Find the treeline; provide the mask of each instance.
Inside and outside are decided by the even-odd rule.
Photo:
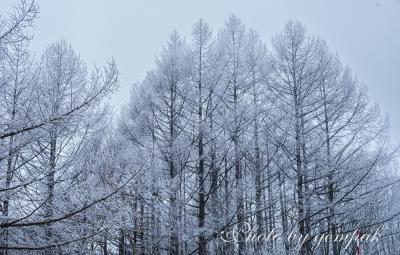
[[[388,121],[368,99],[366,88],[320,37],[309,35],[301,23],[289,21],[280,33],[275,35],[267,48],[256,31],[249,29],[235,16],[230,16],[222,28],[215,32],[201,19],[193,25],[192,35],[186,40],[174,31],[144,80],[133,86],[130,101],[115,120],[105,100],[118,88],[118,70],[113,60],[103,68],[90,71],[70,45],[64,39],[50,45],[39,60],[32,57],[29,48],[33,23],[38,13],[38,7],[34,2],[22,1],[11,14],[0,21],[0,254],[173,254],[281,254],[324,255],[355,254],[355,241],[346,248],[346,243],[330,241],[319,243],[317,237],[323,234],[332,236],[351,235],[358,229],[362,234],[373,233],[383,226],[379,242],[362,242],[362,254],[400,254],[399,240],[397,151],[390,146]],[[249,236],[268,236],[273,231],[281,236],[273,241],[264,239],[250,240]],[[292,235],[307,237],[302,247]]]
[[[132,150],[147,158],[148,166],[141,177],[142,186],[135,191],[134,222],[121,228],[124,237],[134,236],[133,250],[147,254],[238,254],[354,254],[356,242],[347,248],[340,242],[323,242],[319,245],[313,237],[323,234],[334,236],[353,233],[358,229],[363,233],[372,233],[383,224],[387,235],[395,235],[398,224],[392,216],[396,214],[395,190],[398,176],[394,170],[394,151],[390,148],[387,119],[381,117],[377,107],[369,102],[365,88],[320,37],[308,35],[302,23],[289,21],[281,32],[273,37],[271,46],[267,48],[255,30],[249,29],[235,16],[231,16],[215,35],[205,21],[201,20],[194,24],[191,38],[187,41],[174,32],[145,79],[134,87],[131,100],[122,115],[119,129]],[[396,254],[394,237],[386,236],[378,243],[363,243],[364,254]],[[256,242],[245,239],[254,229],[257,236],[267,235],[273,231],[282,237],[275,242]],[[309,238],[300,250],[296,241],[288,242],[291,233]]]

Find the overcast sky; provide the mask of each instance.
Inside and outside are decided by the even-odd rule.
[[[48,44],[62,38],[66,39],[89,65],[94,63],[101,65],[114,56],[121,72],[121,89],[111,100],[117,109],[128,100],[131,85],[145,77],[146,71],[153,67],[154,60],[168,38],[168,34],[175,29],[185,37],[189,37],[192,24],[200,18],[204,19],[217,31],[230,14],[235,14],[249,27],[256,29],[269,46],[272,35],[280,31],[289,19],[298,20],[305,24],[310,34],[317,34],[327,41],[331,49],[338,52],[343,62],[351,67],[361,81],[368,85],[371,99],[380,105],[382,112],[390,114],[391,120],[392,137],[395,142],[400,142],[400,4],[400,0],[290,0],[250,1],[224,0],[180,1],[170,0],[166,1],[90,0],[81,1],[77,0],[44,0],[38,1],[40,8],[40,14],[35,27],[35,38],[32,43],[32,49],[38,57]],[[0,0],[0,13],[3,14],[11,10],[10,6],[19,2],[15,0]]]

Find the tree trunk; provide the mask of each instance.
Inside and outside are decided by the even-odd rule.
[[[56,158],[56,154],[57,138],[55,129],[50,134],[50,151],[49,166],[49,170],[47,178],[47,195],[48,193],[47,202],[45,208],[46,218],[50,220],[53,216],[54,204],[54,196],[55,176]],[[51,245],[53,240],[53,232],[51,224],[47,224],[46,229],[46,235],[47,245]],[[50,255],[54,254],[54,248],[47,248],[45,252],[46,255]]]
[[[204,176],[204,155],[203,132],[203,122],[202,89],[202,83],[201,78],[202,80],[201,74],[202,75],[201,71],[202,61],[201,49],[200,47],[199,62],[199,71],[198,94],[198,130],[199,134],[198,141],[198,161],[199,159],[198,168],[199,201],[198,216],[198,225],[200,233],[199,232],[198,249],[198,255],[207,255],[206,238],[203,233],[205,225],[205,205],[206,201],[205,199]]]
[[[107,243],[108,245],[107,240],[107,231],[105,231],[104,234],[104,238],[103,251],[103,255],[108,255],[108,251],[106,250],[108,250]]]
[[[177,185],[178,181],[176,177],[177,175],[177,171],[175,167],[175,154],[174,152],[175,148],[174,144],[175,136],[175,106],[176,88],[175,83],[173,80],[170,85],[170,107],[169,132],[170,130],[169,139],[170,137],[169,146],[169,161],[170,183],[171,190],[170,197],[169,219],[170,221],[170,236],[169,255],[179,255],[179,250],[178,227],[178,223],[176,214],[178,213],[176,201],[176,195],[178,191]]]
[[[255,182],[255,204],[256,216],[257,236],[261,236],[264,232],[263,223],[262,200],[262,190],[261,183],[262,179],[261,166],[261,161],[259,143],[258,117],[258,109],[257,94],[255,81],[254,66],[252,71],[253,77],[253,104],[255,109],[253,122],[254,122],[254,156],[255,160],[254,165],[255,176],[254,174]],[[261,238],[260,242],[256,242],[255,245],[256,254],[260,254],[262,249],[263,243]]]
[[[9,142],[9,148],[7,160],[6,180],[5,187],[6,190],[10,188],[12,178],[14,170],[13,163],[14,154],[13,149],[14,144],[13,140],[14,140],[13,136],[11,136]],[[5,247],[4,249],[0,249],[0,254],[5,255],[9,254],[8,253],[8,236],[9,234],[8,229],[5,229],[1,231],[1,245]],[[6,191],[6,194],[3,206],[3,215],[6,220],[8,220],[9,212],[9,204],[10,198],[9,191]]]
[[[285,194],[286,192],[284,182],[285,182],[284,175],[283,175],[279,172],[278,171],[279,191],[280,211],[282,223],[282,230],[284,246],[286,255],[290,255],[290,246],[288,240],[288,231],[289,233],[288,225],[287,212]]]
[[[125,247],[125,236],[124,231],[121,227],[119,230],[118,245],[118,255],[124,255],[126,254]]]
[[[211,112],[209,117],[210,123],[210,132],[211,136],[210,155],[210,163],[211,181],[210,179],[211,184],[210,189],[211,203],[212,223],[213,229],[217,235],[219,230],[220,225],[219,218],[219,209],[218,202],[219,204],[218,187],[218,169],[216,165],[216,144],[214,134],[214,129],[213,116]],[[219,246],[220,242],[218,240],[215,244],[214,254],[218,254],[220,250]],[[212,108],[212,94],[210,97],[210,104]]]
[[[329,125],[327,107],[327,100],[326,96],[325,83],[323,83],[322,86],[323,91],[324,109],[324,124],[326,140],[326,148],[327,166],[328,170],[327,185],[327,193],[329,205],[328,212],[328,219],[327,217],[328,224],[328,228],[330,231],[332,236],[335,237],[336,235],[335,211],[334,204],[334,188],[333,177],[334,173],[331,161],[331,151]],[[337,243],[332,240],[332,249],[333,255],[339,255],[339,251]],[[329,245],[328,247],[328,253],[329,251]]]

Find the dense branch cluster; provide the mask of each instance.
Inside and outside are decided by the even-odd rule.
[[[189,43],[174,33],[156,61],[156,65],[143,81],[135,86],[131,100],[122,115],[119,129],[129,145],[148,157],[150,167],[142,177],[142,186],[136,193],[134,223],[121,227],[123,238],[134,237],[133,246],[126,249],[147,254],[150,248],[153,254],[240,254],[352,254],[355,243],[348,247],[338,242],[319,242],[314,238],[323,234],[334,236],[352,233],[359,228],[363,233],[372,232],[387,221],[394,222],[396,194],[387,192],[397,186],[398,178],[394,171],[394,155],[387,138],[388,127],[387,120],[381,117],[377,108],[369,103],[365,88],[320,37],[308,35],[304,26],[297,22],[288,22],[282,32],[273,37],[269,51],[254,30],[248,29],[238,18],[231,16],[214,38],[208,25],[202,19],[195,24]],[[367,251],[393,254],[394,245],[387,236],[378,243],[364,244]],[[252,236],[266,236],[274,230],[282,236],[279,240],[249,240],[250,229],[254,230]],[[289,237],[293,234],[310,238],[301,247]],[[385,233],[396,233],[397,224],[386,224]],[[229,234],[238,229],[238,224],[244,228],[234,237]]]
[[[266,47],[255,30],[249,29],[235,16],[229,17],[222,28],[215,33],[203,19],[195,23],[189,41],[174,31],[145,79],[133,87],[130,101],[123,109],[117,121],[112,121],[110,110],[104,102],[118,87],[118,70],[113,60],[103,68],[90,71],[66,41],[62,40],[50,45],[39,60],[32,57],[29,50],[33,22],[38,13],[38,6],[33,2],[22,1],[9,16],[0,21],[0,254],[166,254],[173,255],[196,254],[280,254],[325,255],[354,254],[355,242],[349,245],[331,240],[321,242],[316,238],[322,235],[336,236],[381,231],[379,242],[364,242],[361,247],[366,254],[400,254],[397,242],[399,237],[398,174],[396,170],[396,151],[391,147],[388,136],[388,120],[381,117],[378,108],[369,102],[365,87],[328,47],[321,38],[309,35],[301,23],[289,21],[281,32],[273,37],[270,46]],[[265,238],[271,233],[280,234],[276,240]]]

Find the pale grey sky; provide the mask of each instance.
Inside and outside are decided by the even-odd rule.
[[[231,14],[237,15],[247,26],[256,29],[268,45],[273,34],[280,31],[289,19],[298,20],[305,24],[310,34],[317,34],[327,41],[332,50],[337,51],[344,63],[350,66],[362,81],[368,85],[371,99],[380,105],[383,113],[390,113],[392,135],[394,142],[400,142],[400,4],[400,0],[276,0],[272,1],[206,0],[201,1],[153,0],[139,1],[117,0],[113,1],[99,0],[63,0],[38,0],[40,8],[40,17],[36,23],[34,40],[31,45],[33,50],[38,57],[48,44],[62,38],[67,39],[89,65],[94,63],[101,65],[114,56],[121,72],[121,89],[111,100],[117,108],[128,100],[130,88],[134,82],[141,80],[152,66],[155,58],[168,38],[168,34],[175,29],[184,36],[189,37],[192,24],[200,18],[204,19],[214,28],[214,32],[223,25],[226,18]],[[16,0],[1,0],[0,5],[1,15],[11,10],[10,6],[18,2]]]

